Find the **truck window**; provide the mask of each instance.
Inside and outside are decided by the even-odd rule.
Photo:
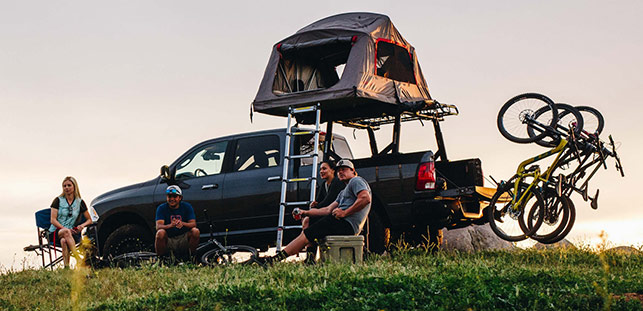
[[[348,158],[352,160],[353,156],[347,143],[344,138],[333,135],[332,142],[332,150],[336,153],[342,158]],[[312,134],[303,136],[301,141],[305,141],[300,145],[300,154],[311,154],[313,151],[314,140],[314,136]],[[318,162],[322,162],[323,149],[325,136],[320,134],[319,149],[319,153]],[[310,165],[314,162],[312,158],[302,158],[301,161],[301,165]]]
[[[200,148],[198,148],[182,160],[176,168],[176,178],[180,180],[217,174],[221,173],[224,157],[228,142],[225,141],[209,144]]]
[[[267,135],[263,136],[253,137],[238,139],[235,152],[233,172],[249,170],[279,166],[280,161],[280,150],[279,137],[276,135]]]

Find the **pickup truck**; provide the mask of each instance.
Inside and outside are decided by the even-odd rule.
[[[153,248],[155,208],[165,200],[165,190],[168,184],[178,184],[183,190],[184,200],[193,205],[203,240],[213,235],[222,243],[250,245],[262,250],[275,245],[279,211],[283,157],[286,139],[286,128],[234,135],[208,140],[194,146],[169,165],[162,166],[160,175],[151,180],[110,191],[94,199],[91,204],[100,216],[97,226],[101,254],[107,256]],[[379,152],[374,141],[374,135],[370,135],[373,157],[355,160],[345,137],[332,133],[332,121],[320,143],[328,152],[319,151],[326,157],[353,159],[357,172],[369,182],[373,193],[372,207],[365,230],[368,250],[382,253],[392,238],[402,237],[415,243],[427,239],[437,244],[442,227],[452,228],[486,222],[482,212],[484,206],[476,192],[476,186],[482,186],[483,177],[479,158],[448,162],[437,120],[435,126],[439,149],[435,155],[431,150],[406,154],[400,153],[395,142]],[[287,195],[290,201],[307,200],[310,194],[310,182],[289,185]],[[290,176],[311,176],[313,159],[289,161]],[[311,134],[291,139],[291,149],[300,154],[312,153],[314,140]],[[298,234],[298,230],[285,230],[284,237],[286,243]],[[289,216],[290,210],[286,210],[285,225],[296,225],[296,221]],[[204,209],[215,226],[211,234]]]

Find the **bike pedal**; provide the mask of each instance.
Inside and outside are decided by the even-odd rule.
[[[598,208],[598,203],[599,189],[597,189],[596,195],[592,198],[590,198],[591,202],[590,203],[591,208],[595,210],[599,209]]]

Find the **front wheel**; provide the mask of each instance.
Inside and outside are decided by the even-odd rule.
[[[535,93],[525,93],[512,98],[503,105],[499,112],[497,119],[497,125],[499,130],[504,137],[513,142],[520,143],[530,143],[543,139],[547,134],[546,127],[553,127],[557,124],[558,118],[558,112],[554,103],[551,99],[544,95]],[[546,124],[537,121],[535,115],[537,111],[541,111],[540,120],[546,120]],[[529,135],[531,130],[533,136]]]
[[[256,261],[258,257],[258,253],[256,249],[250,246],[238,245],[230,245],[232,246],[227,246],[222,249],[217,247],[216,246],[200,255],[198,259],[201,264],[209,266],[219,265],[240,264],[250,264]]]
[[[531,235],[531,238],[542,243],[547,244],[549,240],[552,240],[560,235],[569,223],[571,210],[570,209],[570,199],[566,196],[558,196],[554,189],[546,189],[544,196],[545,211],[543,221],[543,223],[540,228],[535,234]],[[535,213],[536,210],[532,209],[529,213],[527,225],[529,229],[532,227],[536,218]]]
[[[509,183],[504,185],[500,186],[492,198],[486,212],[491,229],[501,238],[505,240],[514,242],[524,240],[536,233],[542,224],[544,212],[544,205],[542,197],[540,193],[531,189],[526,193],[528,185],[521,183],[516,190],[514,183]],[[531,213],[534,218],[532,227],[527,226],[527,218]],[[519,200],[524,193],[524,197],[518,205],[515,202]]]
[[[112,258],[119,255],[129,253],[145,251],[154,251],[154,245],[153,247],[154,240],[150,233],[140,225],[134,224],[126,224],[113,231],[107,238],[103,250],[104,258]]]

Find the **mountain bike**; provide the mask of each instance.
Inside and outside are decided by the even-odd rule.
[[[209,266],[219,265],[240,264],[247,264],[258,263],[258,252],[256,248],[244,245],[231,245],[225,246],[215,239],[212,221],[209,217],[206,210],[203,211],[208,221],[210,232],[210,236],[209,240],[198,247],[196,251],[196,257],[199,263]]]

